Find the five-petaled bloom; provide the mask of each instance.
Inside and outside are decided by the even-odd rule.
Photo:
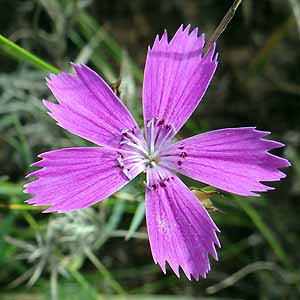
[[[255,192],[261,192],[273,189],[259,181],[276,181],[286,176],[277,169],[289,166],[289,161],[267,152],[284,145],[274,141],[263,139],[269,132],[258,131],[254,127],[232,128],[217,130],[194,136],[174,143],[173,138],[193,112],[202,98],[216,69],[217,59],[214,45],[204,58],[201,54],[205,42],[203,34],[199,36],[197,28],[190,32],[190,26],[181,26],[169,42],[166,31],[160,39],[157,35],[153,46],[148,51],[144,74],[143,95],[143,105],[145,132],[145,139],[131,114],[100,76],[84,65],[73,65],[77,75],[66,73],[58,75],[50,75],[47,84],[59,103],[44,102],[50,114],[60,126],[72,133],[104,147],[70,148],[47,152],[39,155],[42,159],[32,165],[43,168],[28,175],[39,179],[25,185],[25,192],[36,195],[26,202],[36,205],[50,205],[46,212],[66,212],[87,207],[110,196],[141,173],[146,173],[146,219],[150,244],[154,261],[165,271],[166,260],[178,277],[180,266],[188,278],[192,276],[198,281],[200,275],[204,278],[210,269],[208,253],[217,260],[215,245],[220,246],[216,233],[218,229],[201,203],[176,175],[177,172],[226,191],[245,196],[256,196]]]

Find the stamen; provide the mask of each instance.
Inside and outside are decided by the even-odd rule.
[[[143,160],[145,156],[143,156],[139,154],[135,155],[134,155],[123,158],[123,161],[134,160]]]
[[[142,146],[135,144],[128,140],[126,141],[122,141],[121,140],[120,145],[127,145],[136,149],[140,151],[146,155],[148,155],[148,153]]]
[[[169,171],[163,169],[158,166],[154,168],[149,168],[147,171],[146,183],[145,181],[144,183],[148,190],[152,191],[158,188],[167,188],[168,185],[171,179],[172,181],[174,178],[169,172]]]
[[[160,181],[159,184],[161,187],[166,187],[166,183],[164,181]]]
[[[132,179],[132,176],[130,174],[128,169],[125,168],[122,170],[124,175],[130,180]]]
[[[118,156],[117,159],[117,161],[120,167],[124,167],[125,165],[123,160],[121,156]]]
[[[182,158],[186,158],[187,157],[187,153],[183,151],[182,153],[181,151],[180,157]]]
[[[140,139],[134,135],[133,129],[125,129],[120,133],[125,136],[124,137],[128,138],[129,136],[134,142],[135,140],[136,144],[141,146],[145,148],[147,147],[145,141],[142,139]],[[124,135],[125,134],[127,135]]]
[[[134,155],[139,154],[137,152],[133,150],[129,150],[120,148],[115,148],[107,146],[104,148],[108,150],[116,151],[119,155],[124,153],[125,154],[132,154]]]
[[[153,167],[160,163],[159,162],[162,152],[166,152],[166,149],[168,149],[171,143],[170,140],[174,132],[174,128],[171,124],[167,124],[164,119],[153,118],[147,122],[148,133],[147,142],[149,148],[148,153],[149,151],[149,160],[151,161],[150,166]]]
[[[155,136],[155,140],[154,142],[157,147],[157,143],[158,144],[160,140],[162,135],[164,135],[164,130],[165,128],[163,126],[165,122],[164,119],[162,119],[158,121],[156,125],[157,127],[157,131]]]
[[[155,169],[159,177],[159,179],[163,181],[164,180],[168,177],[168,174],[164,174],[165,172],[160,168],[158,167]]]
[[[164,120],[162,119],[158,122],[157,126],[160,126],[164,124]]]
[[[144,169],[145,167],[149,162],[149,161],[146,157],[145,159],[136,161],[130,161],[128,165],[129,168],[133,166],[133,167],[138,166],[142,166]]]
[[[144,185],[147,189],[151,191],[154,190],[153,185],[148,184],[146,181],[144,181]]]
[[[171,134],[175,131],[173,127],[174,126],[169,125],[168,127],[166,126],[167,131],[163,138],[157,146],[156,144],[156,152],[160,152],[161,148],[168,148],[166,147],[168,146],[164,145],[166,141],[170,138]]]
[[[142,172],[145,168],[145,165],[141,164],[134,164],[133,166],[129,171],[134,174],[136,172],[138,174]]]
[[[154,152],[155,140],[155,124],[154,119],[151,119],[147,124],[148,129],[150,126],[150,153],[153,153]]]

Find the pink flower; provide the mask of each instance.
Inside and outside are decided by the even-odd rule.
[[[50,205],[46,212],[65,212],[89,206],[110,196],[141,173],[146,173],[146,218],[150,244],[154,261],[166,272],[165,266],[166,260],[178,277],[180,266],[188,278],[192,276],[198,281],[200,275],[204,278],[210,269],[208,253],[217,260],[215,245],[220,246],[216,233],[218,229],[201,203],[176,175],[177,172],[226,191],[245,196],[257,196],[256,192],[261,192],[273,189],[261,183],[261,181],[276,181],[286,176],[277,169],[289,166],[289,161],[267,152],[284,144],[262,138],[270,133],[257,130],[253,127],[231,128],[212,131],[176,142],[172,139],[191,115],[201,100],[216,69],[217,61],[214,46],[205,57],[201,56],[204,43],[204,35],[198,36],[197,28],[190,32],[190,25],[185,28],[181,26],[169,43],[166,31],[161,38],[156,37],[153,47],[148,49],[144,75],[143,104],[145,131],[145,139],[131,114],[100,76],[86,66],[73,65],[77,75],[66,73],[51,75],[47,83],[59,104],[44,101],[50,115],[66,130],[96,144],[96,147],[71,148],[47,152],[39,155],[42,159],[32,165],[43,168],[28,175],[39,179],[25,185],[25,192],[36,195],[26,202],[36,205]]]

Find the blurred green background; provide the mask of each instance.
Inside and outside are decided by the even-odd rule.
[[[92,67],[111,83],[121,78],[121,98],[141,122],[141,87],[147,46],[152,43],[157,33],[162,33],[165,27],[172,35],[181,23],[197,26],[209,36],[233,2],[228,0],[111,1],[80,0],[0,0],[0,33],[29,51],[29,56],[0,38],[0,287],[0,300],[118,299],[300,299],[300,204],[299,199],[300,117],[300,4],[298,0],[270,0],[258,1],[244,0],[235,17],[217,43],[219,58],[218,69],[202,103],[180,133],[180,137],[187,137],[203,131],[226,127],[253,126],[272,132],[272,138],[288,145],[274,153],[288,158],[293,166],[286,171],[288,178],[271,185],[277,188],[258,198],[242,198],[224,193],[213,198],[214,204],[226,213],[210,213],[222,232],[219,236],[223,247],[219,251],[219,262],[212,261],[212,269],[206,280],[188,282],[184,275],[179,280],[169,268],[166,276],[153,262],[148,243],[144,218],[143,188],[141,182],[137,181],[103,202],[85,210],[66,214],[41,214],[42,209],[24,204],[26,197],[22,192],[24,176],[29,170],[29,164],[35,161],[37,153],[63,147],[87,145],[85,141],[59,128],[47,114],[40,100],[51,97],[44,80],[52,67],[35,60],[33,53],[60,70],[70,70],[69,62],[85,63]],[[186,181],[189,186],[201,187],[200,183]]]

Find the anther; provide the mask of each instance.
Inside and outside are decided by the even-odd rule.
[[[180,157],[183,158],[187,157],[187,153],[185,152],[181,152]]]
[[[179,166],[183,165],[182,164],[182,161],[178,161],[177,164]]]
[[[149,127],[154,123],[154,119],[150,119],[149,121],[148,119],[146,126]]]
[[[117,153],[119,158],[124,159],[124,155],[121,153],[119,152]]]
[[[132,179],[132,177],[129,172],[129,170],[124,168],[123,170],[122,170],[124,175],[130,180]]]
[[[125,128],[127,129],[123,129],[121,132],[121,134],[125,134],[129,132],[133,132],[133,128]]]
[[[164,124],[164,120],[162,119],[158,122],[157,126],[162,126]]]
[[[117,157],[117,161],[120,167],[124,167],[125,165],[123,159],[121,157]]]
[[[157,184],[152,184],[152,186],[151,186],[154,191],[157,187]]]
[[[161,187],[166,187],[166,185],[164,181],[160,181],[159,184]]]
[[[127,129],[123,129],[121,132],[122,137],[125,138],[129,139],[130,137],[130,135],[134,134],[134,128],[125,128]]]
[[[145,181],[143,182],[145,187],[149,190],[151,191],[155,189],[157,187],[153,187],[156,185],[152,184],[152,185],[149,184]]]

